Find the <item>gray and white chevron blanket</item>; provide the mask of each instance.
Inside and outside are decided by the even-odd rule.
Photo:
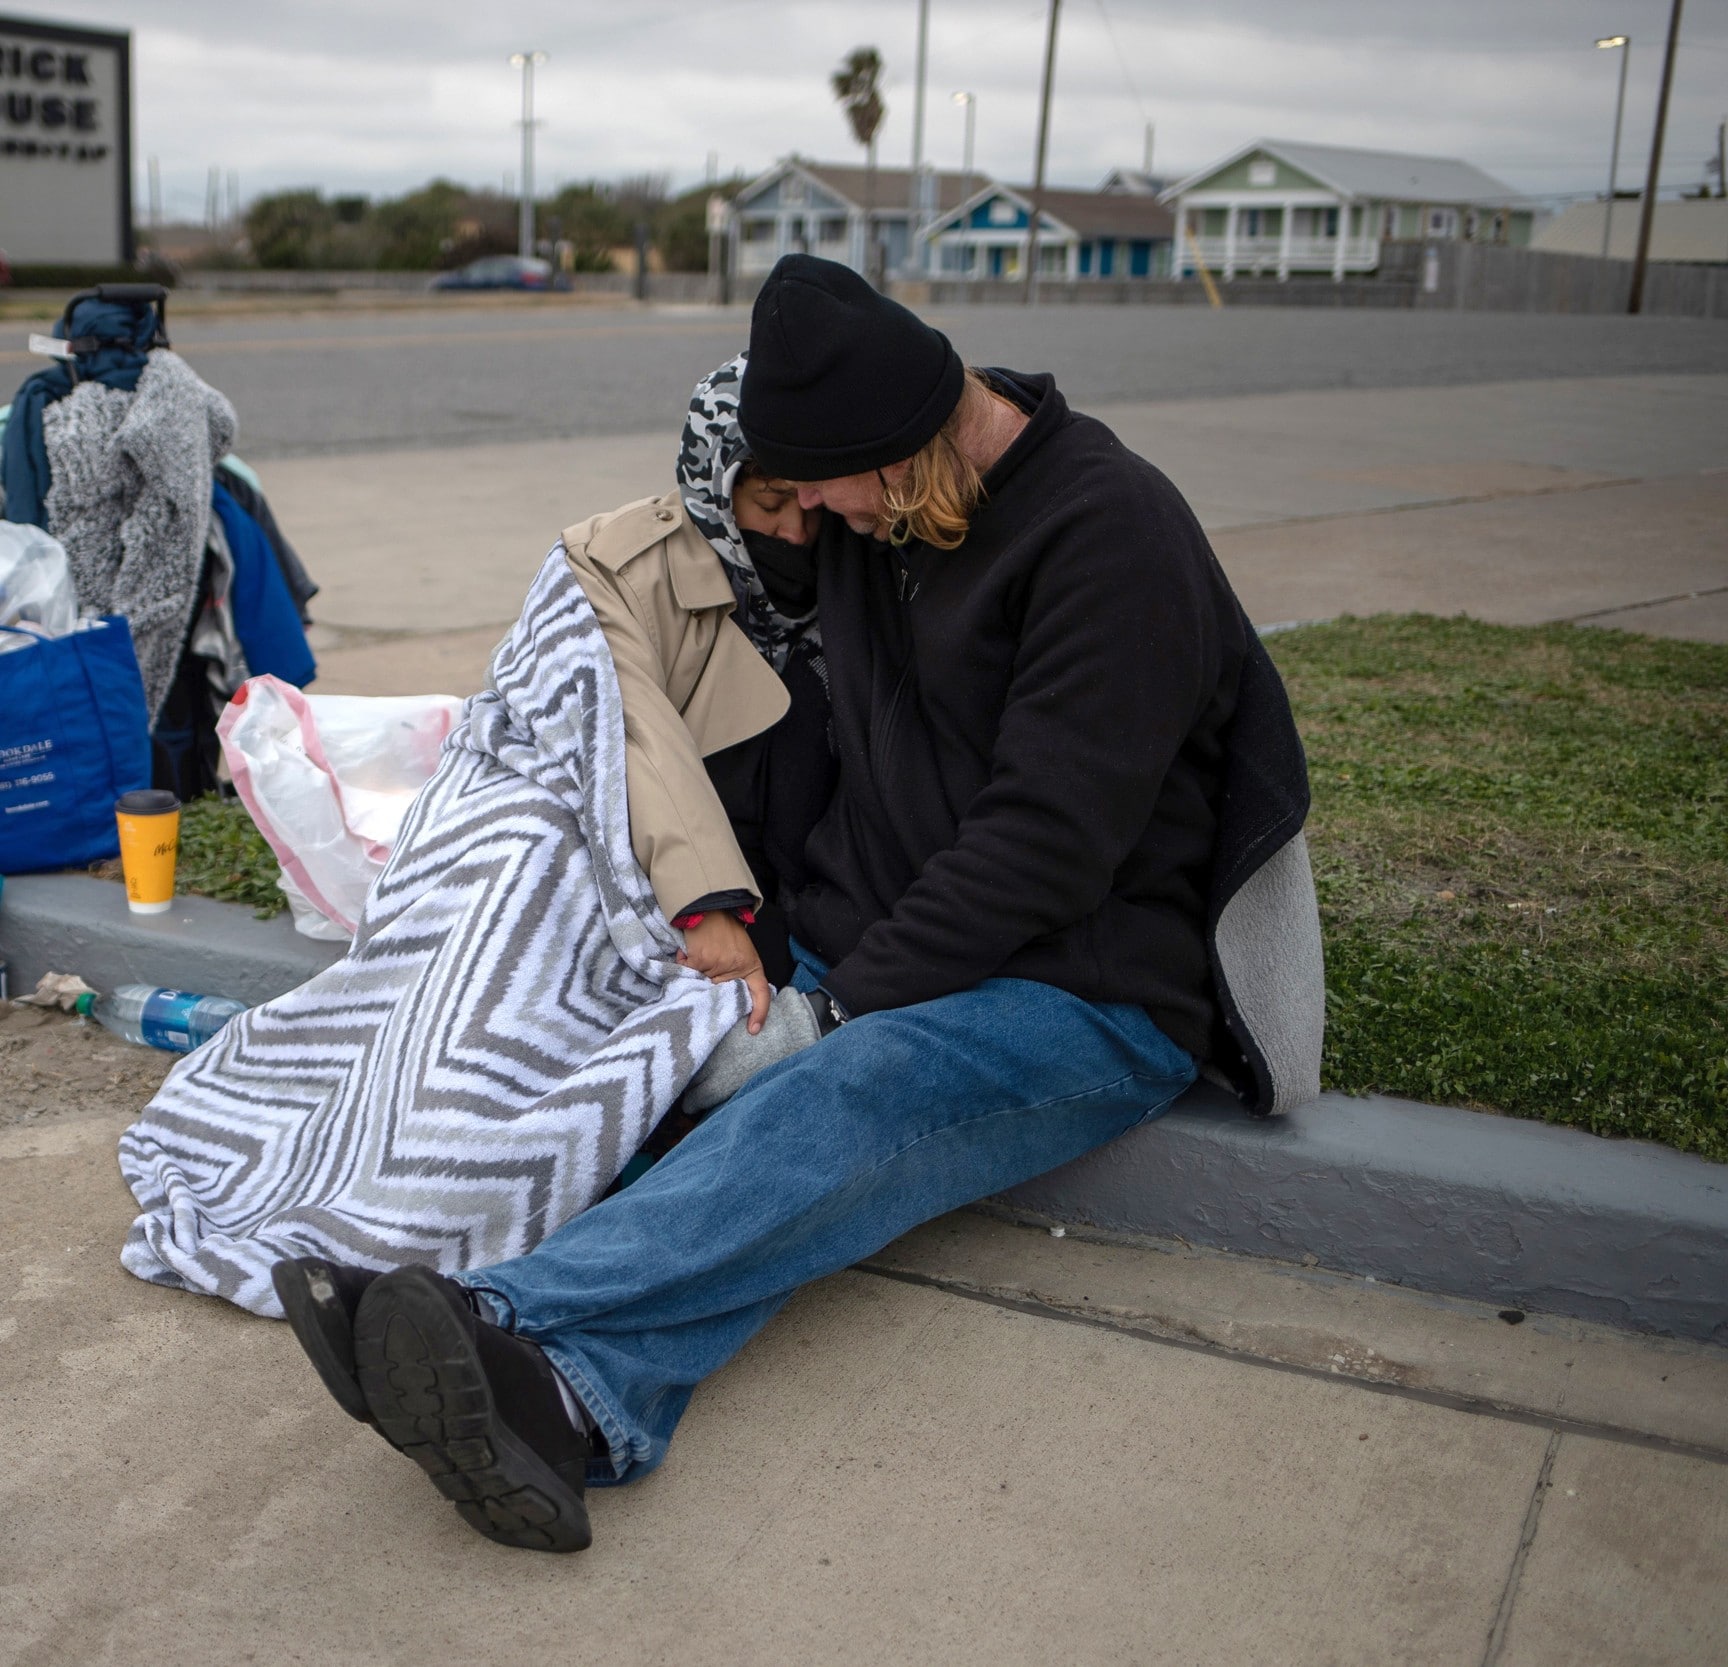
[[[673,960],[682,940],[661,914],[632,852],[627,814],[622,705],[606,640],[558,545],[543,564],[516,627],[494,658],[489,689],[471,699],[368,901],[350,954],[296,990],[244,1013],[177,1066],[120,1144],[120,1165],[141,1209],[122,1250],[122,1265],[143,1280],[218,1295],[261,1315],[279,1315],[268,1272],[277,1259],[313,1253],[372,1268],[417,1263],[449,1273],[520,1255],[600,1196],[749,1003],[743,983],[713,984]]]

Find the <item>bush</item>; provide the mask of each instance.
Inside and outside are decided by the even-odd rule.
[[[604,272],[613,270],[611,252],[614,247],[631,243],[633,236],[633,217],[607,188],[593,181],[568,184],[537,208],[537,229],[541,235],[554,241],[565,240],[574,245],[574,268],[578,271]]]
[[[296,270],[323,266],[331,232],[336,223],[334,210],[317,190],[307,189],[272,194],[256,200],[245,214],[247,237],[261,268]]]
[[[62,289],[72,292],[105,283],[124,282],[156,282],[172,288],[177,278],[176,270],[165,262],[153,261],[140,265],[100,265],[44,264],[16,265],[11,267],[10,287]]]
[[[706,225],[707,203],[710,193],[717,193],[730,201],[747,181],[740,175],[714,185],[695,188],[663,206],[656,230],[656,239],[667,271],[704,272],[708,269],[709,239]]]

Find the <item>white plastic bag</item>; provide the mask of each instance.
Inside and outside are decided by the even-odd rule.
[[[23,626],[40,635],[60,637],[74,630],[78,615],[77,597],[64,548],[56,539],[35,525],[0,521],[0,625]],[[26,645],[28,638],[10,634],[0,638],[0,651]]]
[[[222,715],[217,732],[238,794],[282,865],[281,883],[300,933],[335,940],[352,938],[368,891],[387,861],[410,802],[436,768],[444,739],[458,720],[464,703],[456,697],[437,695],[406,697],[312,696],[272,676],[258,676],[244,682]]]

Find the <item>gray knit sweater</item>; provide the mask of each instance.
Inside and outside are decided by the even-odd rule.
[[[138,656],[151,722],[155,722],[172,680],[189,625],[209,528],[214,466],[233,444],[237,422],[232,405],[170,350],[153,350],[134,393],[88,381],[43,411],[43,433],[52,478],[46,499],[49,531],[65,545],[81,612],[122,614],[128,619]]]

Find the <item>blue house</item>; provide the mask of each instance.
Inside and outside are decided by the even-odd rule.
[[[1061,280],[1152,278],[1169,276],[1175,221],[1169,210],[1147,193],[1121,190],[1093,192],[1049,188],[1044,192],[1038,239],[1039,274],[1042,279]],[[930,272],[935,279],[1012,280],[1023,277],[1031,216],[1030,189],[988,182],[961,203],[933,219],[925,234],[931,246]]]
[[[812,253],[866,271],[871,238],[881,246],[886,272],[906,276],[908,254],[913,244],[912,174],[909,169],[881,167],[872,175],[863,167],[815,162],[795,155],[783,159],[740,191],[730,206],[731,270],[742,277],[764,276],[782,255],[794,252]],[[924,222],[972,192],[983,176],[926,169],[922,171],[919,216]]]

